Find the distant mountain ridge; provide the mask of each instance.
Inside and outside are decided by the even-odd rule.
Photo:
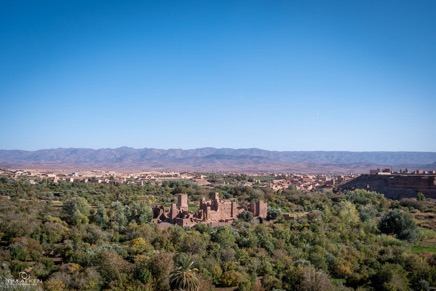
[[[136,149],[128,147],[122,147],[114,149],[60,148],[31,151],[17,150],[0,150],[0,167],[14,168],[18,167],[65,168],[106,168],[140,170],[211,170],[215,171],[226,170],[254,171],[263,170],[279,171],[284,170],[302,170],[311,172],[310,166],[315,173],[317,169],[332,170],[360,170],[365,171],[370,168],[378,166],[391,167],[434,167],[436,163],[436,152],[359,152],[337,151],[271,151],[254,148],[243,149],[217,148],[208,147],[188,150],[176,149],[156,149],[152,148]]]

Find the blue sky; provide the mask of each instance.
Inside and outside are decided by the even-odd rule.
[[[436,151],[436,0],[408,1],[229,1],[225,0],[207,1],[20,1],[0,1],[0,149],[22,149],[29,150],[63,147],[114,148],[121,146],[188,149],[202,147],[259,148],[273,150],[421,151]]]

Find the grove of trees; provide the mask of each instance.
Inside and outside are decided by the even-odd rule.
[[[0,288],[7,280],[19,278],[20,272],[26,272],[30,277],[39,279],[42,283],[34,288],[48,290],[211,290],[229,287],[240,290],[427,290],[436,284],[436,255],[433,249],[417,250],[415,246],[424,241],[436,241],[436,232],[429,223],[424,227],[416,222],[415,215],[430,217],[436,210],[434,202],[430,199],[393,201],[377,193],[360,190],[343,193],[324,192],[304,193],[291,189],[276,192],[269,188],[256,188],[228,185],[205,189],[193,184],[180,182],[150,183],[143,186],[66,183],[52,184],[44,181],[33,186],[27,180],[13,180],[1,179],[0,187]],[[191,228],[152,223],[151,207],[157,204],[168,205],[176,200],[176,193],[188,193],[190,204],[195,205],[200,198],[219,191],[224,198],[247,202],[258,199],[269,202],[268,218],[262,221],[254,219],[250,212],[243,212],[231,225],[214,228],[204,223]],[[298,213],[291,220],[285,220],[283,213]]]

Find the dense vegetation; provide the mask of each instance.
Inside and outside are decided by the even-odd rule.
[[[233,286],[239,290],[373,290],[428,290],[430,286],[436,286],[436,256],[430,244],[435,241],[436,234],[431,223],[425,223],[426,217],[436,212],[434,202],[423,199],[392,201],[379,194],[361,190],[345,193],[301,193],[293,189],[276,192],[268,188],[252,188],[229,185],[206,189],[190,183],[177,181],[158,184],[151,183],[144,186],[67,183],[54,184],[44,181],[33,186],[26,180],[16,181],[0,179],[0,286],[5,279],[17,278],[23,270],[44,283],[39,287],[49,290],[204,290]],[[175,193],[188,193],[190,201],[194,206],[202,195],[208,196],[217,191],[224,198],[247,202],[258,198],[269,202],[268,220],[260,222],[245,212],[231,226],[214,228],[207,225],[198,225],[192,229],[173,226],[166,227],[152,223],[151,205],[160,204],[167,205],[175,200]],[[283,213],[297,214],[293,220],[284,220]],[[418,213],[425,219],[417,225],[415,217]]]

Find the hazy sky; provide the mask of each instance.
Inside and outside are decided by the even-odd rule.
[[[112,148],[121,146],[188,149],[202,147],[259,148],[273,150],[436,151],[436,0],[402,0],[284,1],[186,0],[163,1],[22,1],[0,1],[0,149],[34,149],[65,147]]]

